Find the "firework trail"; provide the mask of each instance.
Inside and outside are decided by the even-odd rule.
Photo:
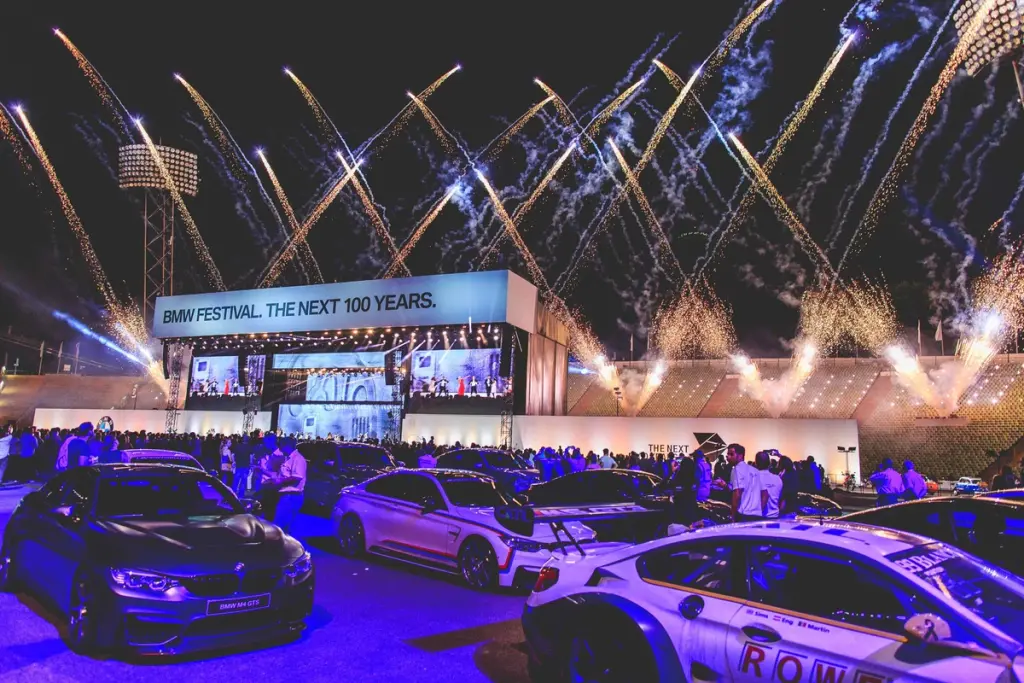
[[[54,33],[71,53],[83,73],[106,107],[114,118],[124,136],[133,139],[132,132],[125,119],[127,110],[112,89],[103,78],[99,72],[83,54],[60,29],[54,29]]]
[[[651,347],[663,358],[675,360],[699,358],[721,358],[732,352],[736,343],[732,312],[728,306],[711,290],[706,281],[688,281],[684,285],[680,294],[656,313],[651,324],[650,339]]]
[[[638,181],[613,139],[609,138],[608,143],[625,175],[627,183],[646,218],[658,246],[658,250],[661,260],[669,266],[666,270],[677,282],[685,277],[679,262],[673,251],[669,240],[641,188]]]
[[[507,145],[522,129],[525,125],[549,103],[555,100],[555,96],[549,96],[533,106],[511,125],[497,138],[485,147],[485,153],[483,158],[488,161],[493,161]]]
[[[889,200],[896,194],[899,176],[908,164],[915,147],[946,90],[966,56],[970,46],[977,35],[989,13],[995,5],[996,0],[984,0],[979,9],[965,28],[962,35],[947,63],[940,74],[927,99],[905,138],[896,156],[875,192],[862,220],[856,226],[837,268],[837,272],[841,272],[842,268],[850,254],[858,250],[863,242],[870,237],[881,217],[881,213]]]
[[[894,61],[912,47],[916,40],[916,36],[909,40],[885,46],[881,51],[864,62],[858,75],[843,101],[840,111],[828,124],[813,152],[812,156],[804,165],[801,177],[805,176],[823,154],[827,154],[824,161],[816,174],[807,182],[796,203],[796,213],[806,219],[810,216],[812,205],[819,191],[827,182],[844,149],[856,115],[863,103],[866,88],[875,75],[877,69]],[[834,140],[827,141],[829,130],[834,127],[836,119],[840,122]]]
[[[389,257],[393,259],[397,256],[397,248],[388,228],[358,177],[352,177],[352,183],[380,240],[387,250]],[[358,162],[352,167],[340,151],[336,154],[343,166],[347,176],[358,171]],[[403,262],[400,267],[407,276],[412,274]]]
[[[983,144],[967,155],[963,165],[963,169],[966,180],[958,190],[955,199],[959,217],[957,223],[962,226],[967,224],[967,215],[982,181],[982,170],[990,154],[1001,147],[1003,142],[1020,116],[1021,104],[1016,98],[1012,98],[1007,104],[1005,112]]]
[[[819,271],[832,275],[836,274],[827,257],[810,235],[799,219],[788,206],[781,195],[771,182],[764,169],[760,167],[757,161],[734,135],[730,134],[730,139],[754,173],[757,183],[764,197],[773,207],[780,217],[788,226],[797,242],[814,263]]]
[[[693,75],[670,106],[656,127],[654,132],[632,172],[637,179],[650,162],[658,145],[666,133],[676,113],[687,97],[700,74],[699,69]],[[583,244],[577,249],[577,253],[587,253],[597,235],[602,232],[610,217],[618,211],[629,190],[620,187],[598,221],[596,229],[586,231]],[[582,258],[576,257],[556,283],[556,288],[561,289],[571,280]]]
[[[828,236],[829,250],[836,248],[843,227],[846,223],[856,198],[866,183],[872,168],[889,136],[890,130],[894,120],[911,93],[921,75],[925,72],[932,59],[941,38],[959,6],[959,3],[953,2],[949,11],[935,33],[929,46],[916,67],[895,105],[891,109],[871,150],[862,162],[856,185],[845,190],[839,202],[836,217]]]
[[[646,78],[642,78],[618,95],[614,100],[595,116],[591,122],[586,126],[584,134],[588,138],[595,134],[632,96],[646,81]],[[661,64],[656,59],[655,64]]]
[[[290,202],[287,197],[285,192],[267,158],[262,150],[258,150],[257,153],[264,167],[286,216],[291,228],[291,239],[298,243],[299,257],[303,260],[306,267],[313,273],[315,282],[320,283],[324,282],[323,274],[316,260],[308,243],[305,239],[295,239],[301,228]]]
[[[289,240],[276,258],[272,260],[266,272],[260,279],[259,288],[272,286],[283,271],[284,266],[297,254],[298,242],[304,240],[309,231],[315,224],[349,181],[353,181],[362,162],[357,162],[354,167],[349,169],[345,175],[337,181],[328,193],[316,206],[304,222],[291,236]]]
[[[840,61],[856,38],[856,32],[845,38],[836,49],[818,80],[804,101],[800,103],[775,143],[774,147],[763,165],[763,170],[766,180],[770,176],[789,143],[807,118],[835,71]],[[745,218],[754,201],[756,186],[752,185],[743,196],[736,210],[732,212],[727,223],[723,229],[717,231],[717,241],[714,234],[709,237],[710,243],[709,250],[699,262],[695,274],[702,277],[704,269],[712,264],[718,251]],[[744,154],[744,158],[750,163],[754,158]],[[787,205],[784,213],[792,214]],[[795,226],[787,219],[791,227]],[[794,231],[796,236],[800,231]]]
[[[534,81],[548,96],[554,98],[555,106],[563,125],[569,128],[574,126],[578,129],[582,128],[579,122],[561,97],[547,85],[537,77]]]
[[[418,98],[410,92],[406,94],[420,111],[430,126],[445,152],[454,157],[458,151],[468,160],[470,159],[469,153],[465,151],[454,137],[440,122],[430,109]]]
[[[444,196],[427,214],[417,225],[405,243],[386,269],[382,278],[393,278],[407,258],[409,254],[429,226],[440,214],[453,196],[458,190],[458,184],[447,192]]]
[[[196,252],[206,269],[208,282],[220,292],[226,289],[223,279],[201,235],[195,222],[187,208],[179,191],[159,152],[139,119],[135,123],[153,160],[157,167],[167,190],[170,194],[178,210],[186,229],[187,234]]]
[[[495,213],[498,215],[515,244],[526,264],[534,283],[546,291],[550,291],[550,288],[542,270],[537,263],[532,253],[521,236],[513,220],[508,214],[496,193],[484,174],[477,169],[476,174],[490,197]]]
[[[260,197],[270,211],[284,235],[284,222],[255,169],[249,161],[227,126],[205,98],[179,74],[174,74],[175,79],[185,88],[202,115],[213,135],[235,183],[242,182],[242,178],[250,178],[254,181]],[[264,244],[270,244],[270,237],[260,221],[250,221],[255,225],[260,227],[263,234]],[[248,191],[238,190],[248,201]]]
[[[10,145],[14,152],[25,175],[31,179],[33,171],[32,163],[26,149],[26,144],[32,145],[30,141],[26,139],[15,123],[13,116],[6,106],[0,103],[0,134]]]
[[[705,61],[701,70],[708,74],[718,68],[723,64],[729,53],[742,36],[753,26],[767,9],[772,6],[775,0],[764,0],[736,26]]]

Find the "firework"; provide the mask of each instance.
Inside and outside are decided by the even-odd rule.
[[[291,228],[292,239],[297,241],[300,258],[306,266],[314,275],[314,280],[320,284],[324,281],[322,273],[309,245],[305,239],[294,239],[301,228],[290,202],[285,194],[284,190],[263,151],[259,150],[257,154],[262,162]]]
[[[814,262],[819,271],[833,275],[834,271],[826,255],[809,234],[806,228],[789,207],[782,196],[772,183],[765,171],[734,134],[729,133],[729,138],[753,172],[757,182],[755,186],[760,189],[764,197],[791,231],[797,242],[805,252]]]
[[[114,118],[121,131],[128,137],[132,137],[131,129],[127,124],[124,116],[126,109],[114,92],[112,88],[108,85],[99,72],[84,55],[68,38],[60,29],[54,29],[54,33],[71,53],[83,73],[106,107]]]
[[[243,177],[247,174],[246,167],[251,168],[241,153],[237,144],[231,135],[227,127],[201,94],[179,74],[174,74],[175,79],[185,88],[202,114],[220,149],[228,161],[233,173],[237,177]]]
[[[388,124],[360,146],[356,154],[362,156],[368,156],[377,151],[379,147],[394,139],[404,128],[417,110],[411,99]],[[462,69],[460,65],[456,65],[432,83],[417,95],[418,100],[423,103],[452,75]]]
[[[585,136],[589,137],[595,134],[601,126],[609,120],[626,102],[633,94],[633,93],[645,83],[645,79],[642,78],[618,96],[594,118],[585,130]]]
[[[418,98],[410,92],[406,94],[420,111],[430,126],[445,152],[450,155],[455,156],[458,145],[454,142],[454,138],[444,127],[429,108]]]
[[[560,96],[542,81],[538,77],[533,80],[549,97],[553,98],[556,109],[563,124],[567,127],[571,127],[575,124],[579,128],[579,123]]]
[[[196,252],[206,269],[209,283],[220,292],[226,289],[221,275],[178,189],[162,158],[142,124],[141,120],[136,119],[135,123],[160,173],[162,179],[178,210],[186,229],[187,234]]]
[[[493,142],[488,146],[485,158],[490,161],[497,157],[497,156],[511,140],[514,136],[518,134],[527,123],[549,103],[556,99],[552,94],[532,107],[511,125]]]
[[[773,4],[776,0],[764,0],[746,17],[730,33],[705,61],[704,67],[708,73],[719,67],[725,60],[732,48],[769,6]]]
[[[347,176],[352,175],[351,181],[378,236],[387,250],[389,257],[393,258],[397,257],[397,249],[390,233],[375,205],[363,185],[355,174],[358,169],[358,164],[351,166],[342,153],[338,151],[337,156],[344,168]],[[412,275],[405,264],[401,263],[401,268],[406,275]]]
[[[10,145],[18,159],[24,173],[30,177],[33,170],[32,164],[25,147],[25,141],[18,131],[11,112],[0,102],[0,134]]]
[[[841,271],[849,255],[860,248],[861,243],[869,237],[879,222],[884,207],[899,191],[899,177],[908,165],[914,150],[930,119],[935,112],[942,97],[969,51],[971,45],[998,0],[982,0],[981,6],[964,30],[958,43],[911,127],[882,181],[876,190],[862,220],[856,227],[836,270]]]
[[[672,249],[670,242],[647,199],[638,181],[613,139],[609,138],[608,143],[625,175],[627,183],[643,212],[658,244],[658,249],[662,260],[671,267],[666,269],[673,276],[677,278],[685,277],[681,266]]]
[[[328,115],[325,109],[309,89],[291,70],[286,68],[284,72],[293,82],[297,87],[311,109],[323,133],[329,138],[335,138],[340,142],[342,142],[338,129]]]
[[[650,337],[652,346],[661,357],[674,360],[694,358],[721,358],[731,353],[735,345],[735,333],[733,328],[731,311],[725,303],[714,294],[705,282],[687,283],[678,297],[658,312],[653,321]]]
[[[349,168],[345,175],[336,182],[329,191],[318,203],[302,225],[293,234],[278,256],[274,259],[261,279],[259,284],[260,288],[272,286],[283,271],[284,266],[296,255],[299,240],[304,240],[307,234],[346,185],[353,180],[362,163],[360,160],[353,167]]]
[[[435,220],[458,190],[457,184],[439,201],[417,225],[406,242],[384,272],[383,278],[393,278],[397,272],[430,224]]]
[[[880,285],[864,282],[852,282],[846,286],[844,294],[850,304],[843,311],[842,325],[856,344],[877,354],[884,354],[884,350],[892,345],[899,334],[900,328],[895,308],[888,290]]]
[[[477,169],[477,176],[487,192],[492,202],[495,212],[503,223],[507,232],[512,238],[526,264],[534,283],[546,291],[550,289],[542,270],[537,263],[532,253],[521,236],[514,222],[505,209],[496,193],[484,174]]]

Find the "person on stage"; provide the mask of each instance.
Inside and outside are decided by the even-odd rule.
[[[478,396],[478,381],[476,377],[472,376],[469,383],[470,389],[470,395],[474,397]]]
[[[445,376],[439,379],[439,388],[438,396],[450,397],[448,389],[448,380]]]
[[[464,397],[466,391],[465,382],[463,377],[458,377],[458,387],[457,392],[459,397]]]
[[[485,388],[486,394],[488,398],[493,398],[494,394],[495,381],[493,377],[489,376],[485,379]]]

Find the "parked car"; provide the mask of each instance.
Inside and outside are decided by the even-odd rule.
[[[466,470],[488,475],[494,478],[498,486],[507,494],[514,495],[524,492],[533,484],[540,480],[539,472],[535,469],[525,468],[523,462],[507,451],[495,449],[471,448],[450,451],[437,458],[436,468]]]
[[[928,494],[937,494],[940,489],[940,484],[937,482],[926,476],[924,478],[926,485],[926,489]]]
[[[74,651],[125,650],[151,654],[175,654],[193,650],[242,646],[300,629],[313,608],[314,571],[310,555],[299,541],[257,516],[258,503],[240,501],[222,482],[202,471],[176,465],[134,464],[108,464],[74,468],[57,475],[42,488],[25,496],[9,518],[0,548],[0,589],[23,588],[67,618],[67,641]]]
[[[344,487],[361,482],[398,467],[390,452],[383,447],[355,442],[311,441],[298,444],[299,451],[307,460],[307,480],[305,490],[305,505],[312,513],[329,514]]]
[[[999,495],[1012,494],[1013,490],[968,497],[934,497],[852,513],[844,516],[842,520],[854,521],[922,535],[953,545],[1020,576],[1024,576],[1024,500]]]
[[[954,495],[975,494],[981,492],[983,488],[981,479],[972,477],[961,477],[955,484],[953,492]]]

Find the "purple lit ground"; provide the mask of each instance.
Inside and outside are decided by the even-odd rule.
[[[478,593],[460,585],[454,578],[375,559],[346,560],[330,552],[326,520],[305,517],[298,534],[311,548],[317,568],[316,607],[305,633],[294,642],[183,661],[146,660],[143,664],[81,657],[70,652],[61,638],[64,620],[43,610],[30,596],[0,593],[0,681],[120,683],[127,681],[166,681],[173,683],[197,679],[246,682],[389,681],[440,683],[445,681],[514,683],[527,682],[519,619],[525,596],[512,593]],[[25,489],[0,490],[0,530],[4,527]]]

